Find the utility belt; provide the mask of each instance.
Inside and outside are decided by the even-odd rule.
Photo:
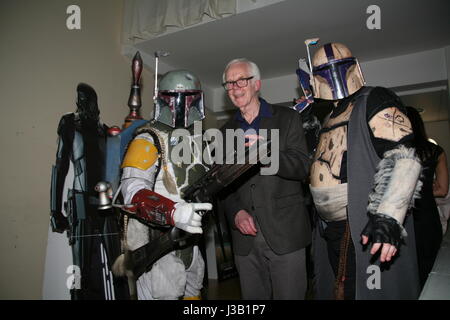
[[[143,273],[150,271],[154,263],[167,254],[173,251],[183,262],[185,266],[185,269],[189,268],[194,258],[193,246],[198,244],[201,235],[193,235],[189,237],[186,237],[186,233],[181,234],[177,228],[172,228],[167,232],[163,233],[160,237],[151,241],[135,250],[125,253],[125,268],[130,269],[137,280]],[[120,276],[120,274],[115,274],[116,276]]]
[[[199,240],[198,236],[194,237],[190,236],[190,239],[185,241],[181,241],[181,245],[175,244],[172,249],[174,250],[176,255],[182,260],[186,268],[188,268],[192,262],[193,254],[193,246],[198,244]],[[168,239],[166,234],[170,233],[170,228],[164,227],[155,226],[155,227],[148,227],[149,235],[149,241],[162,248],[164,247],[164,242]],[[151,254],[146,253],[141,250],[141,254],[147,255],[142,260],[151,260],[154,252],[159,250],[153,250]],[[172,241],[176,241],[176,238],[171,236],[170,238]],[[160,243],[159,246],[155,244]],[[164,254],[160,256],[161,258]]]

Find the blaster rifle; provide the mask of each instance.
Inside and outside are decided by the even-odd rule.
[[[188,202],[205,202],[210,201],[214,196],[264,159],[270,156],[270,141],[260,144],[256,143],[246,150],[245,154],[240,156],[235,153],[233,159],[233,164],[216,164],[198,180],[187,188],[183,194],[183,199]],[[146,244],[135,250],[127,252],[125,256],[125,264],[132,273],[135,279],[144,273],[150,270],[153,264],[163,256],[174,250],[180,249],[195,243],[200,235],[191,234],[172,226],[167,232],[157,239]]]

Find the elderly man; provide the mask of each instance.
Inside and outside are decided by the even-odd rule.
[[[306,288],[305,248],[310,242],[311,235],[309,218],[303,201],[302,180],[307,177],[309,165],[305,140],[300,116],[294,110],[280,106],[271,105],[259,96],[261,86],[260,73],[256,64],[246,59],[236,59],[228,63],[223,74],[223,85],[231,101],[238,109],[235,115],[222,127],[222,131],[244,129],[249,146],[262,137],[258,133],[263,129],[278,133],[279,141],[279,149],[272,142],[272,154],[276,152],[279,160],[277,173],[265,176],[262,169],[258,169],[237,182],[231,189],[225,201],[226,207],[226,214],[230,224],[236,265],[239,273],[243,299],[304,299]]]

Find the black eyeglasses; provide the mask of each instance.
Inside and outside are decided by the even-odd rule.
[[[239,88],[242,88],[247,86],[248,85],[248,81],[254,78],[254,76],[249,77],[240,79],[239,79],[235,81],[229,81],[222,83],[222,85],[226,91],[233,89],[235,85]]]

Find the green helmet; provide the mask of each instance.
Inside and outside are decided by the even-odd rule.
[[[203,92],[198,77],[186,70],[171,71],[165,74],[159,83],[158,94],[155,103],[155,115],[154,119],[159,122],[163,123],[174,128],[189,127],[195,122],[205,118],[205,114],[203,100]]]

